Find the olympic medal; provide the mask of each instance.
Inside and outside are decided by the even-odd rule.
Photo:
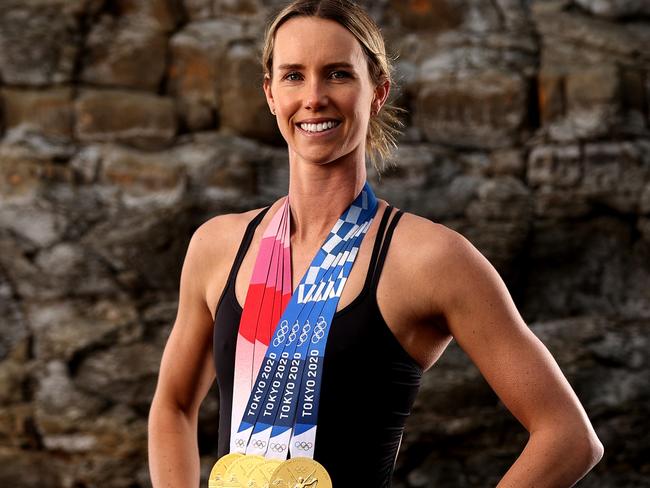
[[[254,468],[258,465],[264,463],[265,459],[264,457],[255,455],[245,455],[233,461],[227,469],[223,477],[223,488],[246,488],[248,483],[249,475]]]
[[[239,453],[230,453],[221,457],[214,465],[210,473],[208,481],[208,488],[221,488],[224,475],[231,464],[237,459],[244,456],[243,454]]]
[[[274,471],[282,462],[282,461],[275,459],[268,459],[256,466],[249,475],[249,480],[247,488],[269,488],[271,477]]]
[[[319,463],[311,458],[301,457],[295,457],[282,462],[274,471],[269,482],[269,486],[281,488],[332,488],[332,482],[330,477],[325,468]]]

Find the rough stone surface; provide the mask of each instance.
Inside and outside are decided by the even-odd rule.
[[[9,84],[40,86],[52,84],[68,83],[73,80],[76,58],[79,54],[81,29],[79,17],[83,13],[85,4],[92,3],[81,0],[31,0],[27,1],[15,0],[8,0],[3,2],[0,12],[0,79]]]
[[[86,142],[120,142],[134,146],[149,149],[164,147],[172,143],[177,127],[174,111],[174,104],[171,98],[148,94],[114,90],[87,90],[75,101],[75,115],[76,123],[75,132],[79,140]]]
[[[261,90],[260,42],[268,15],[285,4],[284,0],[4,0],[0,10],[0,487],[150,487],[147,464],[147,417],[162,353],[177,312],[179,275],[190,235],[199,225],[215,215],[265,206],[287,192],[287,151]],[[605,457],[578,486],[605,488],[650,487],[649,431],[650,217],[650,6],[643,0],[360,0],[381,27],[396,65],[393,101],[408,112],[394,162],[382,175],[369,166],[369,178],[380,198],[464,234],[491,262],[503,278],[525,322],[548,347],[576,391],[605,446]],[[513,417],[454,340],[435,366],[426,372],[398,455],[393,487],[494,487],[527,443],[528,433]],[[198,439],[203,487],[216,457],[219,399],[214,386],[200,408]]]
[[[221,122],[225,128],[233,130],[237,133],[247,137],[259,139],[268,142],[278,140],[278,131],[274,117],[270,112],[264,93],[260,90],[263,80],[256,62],[261,56],[257,49],[248,44],[240,43],[231,47],[226,54],[222,74],[223,78],[221,94]]]
[[[179,115],[187,129],[195,131],[215,126],[220,104],[222,86],[227,80],[222,71],[226,68],[225,57],[230,44],[246,37],[245,24],[241,21],[217,18],[208,20],[193,22],[187,25],[170,39],[171,61],[169,69],[167,89],[177,102]],[[241,80],[236,78],[235,83]]]
[[[157,92],[163,77],[166,63],[168,37],[153,25],[123,17],[116,18],[105,14],[93,27],[87,38],[87,46],[81,74],[82,81],[88,84],[139,89]]]
[[[27,130],[40,133],[48,137],[66,141],[71,139],[73,126],[72,93],[71,88],[56,88],[48,90],[22,90],[6,88],[2,94],[4,109],[4,126],[7,131]]]

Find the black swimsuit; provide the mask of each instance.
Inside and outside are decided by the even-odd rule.
[[[396,212],[383,239],[392,206],[388,206],[381,220],[363,288],[359,295],[347,306],[335,313],[327,342],[323,370],[314,459],[323,464],[331,476],[334,488],[360,487],[367,488],[389,487],[404,426],[419,388],[422,370],[418,363],[405,351],[383,319],[376,301],[376,288],[394,229],[402,214],[401,210]],[[247,227],[223,292],[217,305],[213,337],[215,369],[220,398],[218,449],[219,458],[229,452],[234,359],[236,340],[242,309],[235,296],[235,279],[252,239],[254,231],[270,207],[266,207],[254,218]]]

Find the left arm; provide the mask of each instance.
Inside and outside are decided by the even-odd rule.
[[[497,488],[564,488],[572,486],[589,472],[602,457],[603,448],[579,400],[551,354],[523,321],[500,275],[483,255],[461,234],[445,227],[437,234],[435,256],[431,261],[437,282],[436,306],[444,315],[450,332],[477,367],[504,404],[529,432],[530,437],[523,451],[498,484]]]

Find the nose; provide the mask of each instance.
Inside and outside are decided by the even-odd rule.
[[[305,102],[305,108],[314,111],[318,111],[327,105],[328,101],[328,97],[326,85],[322,80],[317,77],[313,77],[306,85]]]

